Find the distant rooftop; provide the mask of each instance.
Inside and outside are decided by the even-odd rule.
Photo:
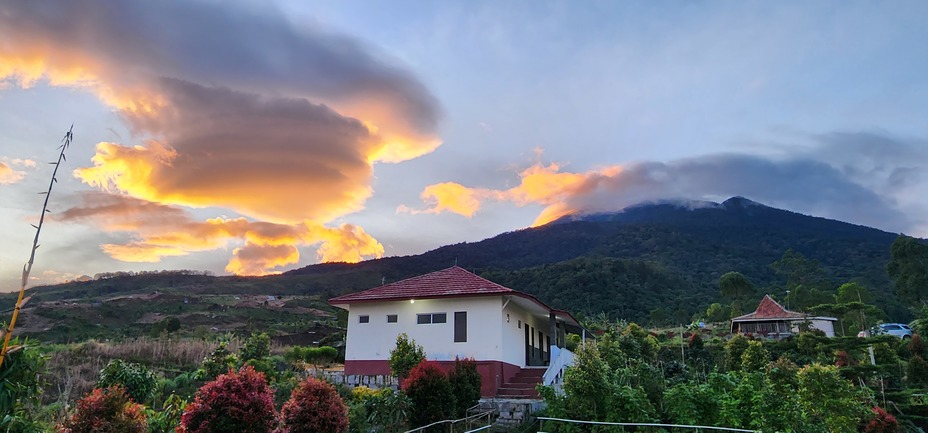
[[[776,320],[777,319],[784,319],[788,320],[805,318],[807,315],[799,312],[789,311],[770,297],[769,295],[765,295],[755,311],[732,319],[732,321]]]

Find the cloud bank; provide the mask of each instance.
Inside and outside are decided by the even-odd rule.
[[[299,261],[298,244],[320,244],[321,259],[353,261],[383,255],[383,247],[358,226],[326,227],[332,220],[359,210],[370,196],[373,165],[377,162],[399,162],[427,154],[440,144],[436,129],[441,112],[433,96],[413,75],[360,41],[310,25],[295,26],[274,9],[251,2],[105,0],[91,3],[42,0],[0,5],[0,78],[27,87],[41,81],[57,86],[87,88],[119,113],[139,142],[97,144],[92,166],[78,169],[74,174],[85,183],[114,196],[121,206],[173,206],[173,212],[185,212],[177,207],[222,207],[258,221],[244,219],[193,221],[174,215],[171,224],[142,224],[117,229],[133,233],[138,242],[101,247],[118,260],[147,261],[221,247],[228,238],[245,239],[245,245],[235,250],[228,271],[257,275]],[[73,212],[79,214],[99,208],[90,204]],[[108,212],[94,216],[108,221]],[[264,221],[275,229],[267,234]]]
[[[401,206],[399,212],[422,213],[455,213],[468,217],[474,216],[487,201],[509,202],[518,206],[541,205],[543,209],[532,225],[537,226],[571,214],[618,211],[628,206],[648,201],[674,199],[718,200],[740,195],[774,206],[895,231],[920,231],[924,229],[912,215],[918,214],[928,187],[928,155],[920,142],[900,140],[886,135],[867,133],[837,133],[813,137],[812,146],[783,148],[782,155],[769,157],[743,154],[717,154],[666,162],[644,162],[611,166],[579,173],[566,172],[557,164],[545,165],[539,162],[519,172],[519,185],[508,189],[473,188],[455,183],[441,183],[427,186],[420,195],[427,206],[421,210]]]

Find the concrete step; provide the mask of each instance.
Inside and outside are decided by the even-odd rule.
[[[536,377],[516,376],[510,379],[509,383],[531,383],[536,384],[542,382],[542,377]]]
[[[528,389],[535,389],[539,382],[507,382],[502,385],[501,388],[507,388]]]
[[[499,388],[497,392],[497,398],[530,399],[536,399],[540,398],[539,393],[534,389],[506,388]]]

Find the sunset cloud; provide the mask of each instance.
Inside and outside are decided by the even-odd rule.
[[[226,270],[235,274],[258,275],[275,272],[286,266],[298,263],[300,256],[297,246],[317,246],[316,258],[322,261],[342,261],[353,262],[383,256],[383,246],[361,228],[348,224],[332,228],[305,222],[290,224],[250,221],[244,218],[215,218],[197,222],[188,212],[180,208],[112,194],[100,193],[86,193],[81,196],[81,203],[55,216],[60,221],[93,224],[108,232],[130,234],[133,240],[120,244],[103,244],[100,249],[115,259],[128,262],[158,263],[163,257],[184,256],[194,252],[214,250],[236,244],[242,244],[234,249]]]
[[[293,24],[278,11],[261,3],[163,2],[105,0],[88,4],[51,0],[39,0],[0,5],[0,79],[26,88],[39,83],[85,89],[116,110],[135,137],[136,143],[98,142],[91,166],[76,169],[73,174],[86,184],[124,200],[114,209],[93,208],[94,217],[102,218],[107,229],[133,233],[134,243],[102,245],[108,255],[123,261],[148,262],[222,247],[231,242],[245,242],[234,250],[227,271],[239,273],[261,273],[298,262],[298,245],[318,245],[321,260],[355,261],[383,255],[383,247],[359,226],[327,227],[332,220],[363,209],[372,192],[373,165],[379,162],[400,162],[429,153],[441,143],[436,132],[441,111],[433,96],[412,74],[365,43],[309,23]],[[193,222],[181,208],[224,208],[246,217]],[[156,213],[170,215],[165,224],[140,214],[140,223],[113,220],[112,215],[139,211],[165,205]],[[0,166],[0,179],[15,179],[15,172]],[[78,220],[86,208],[74,208],[70,220]]]
[[[831,134],[817,137],[816,144],[806,148],[784,148],[790,155],[777,157],[737,154],[717,154],[666,162],[640,162],[582,172],[566,172],[557,164],[536,163],[519,172],[519,185],[508,189],[473,188],[454,183],[443,183],[427,186],[420,195],[427,207],[413,210],[403,206],[398,211],[412,213],[454,213],[468,217],[474,216],[487,201],[506,202],[519,206],[539,205],[543,208],[531,226],[542,225],[567,215],[617,211],[644,202],[663,200],[721,200],[740,195],[771,205],[896,231],[918,230],[917,221],[913,221],[902,208],[917,209],[928,186],[928,178],[923,177],[925,152],[917,143],[907,143],[887,137],[870,134]]]
[[[15,170],[10,166],[0,161],[0,184],[11,184],[16,183],[22,180],[25,174],[24,172]]]

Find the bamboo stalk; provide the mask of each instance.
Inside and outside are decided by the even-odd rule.
[[[25,290],[34,263],[35,253],[39,246],[38,242],[40,234],[48,208],[49,199],[53,187],[57,180],[56,178],[58,170],[62,161],[66,161],[65,152],[73,139],[73,123],[62,139],[59,156],[57,161],[52,163],[55,167],[47,191],[40,193],[45,195],[45,198],[38,225],[33,225],[36,229],[35,237],[28,262],[24,265],[21,283],[21,287],[9,326],[5,331],[4,341],[0,355],[0,365],[1,367],[9,349],[9,343],[21,308]]]

